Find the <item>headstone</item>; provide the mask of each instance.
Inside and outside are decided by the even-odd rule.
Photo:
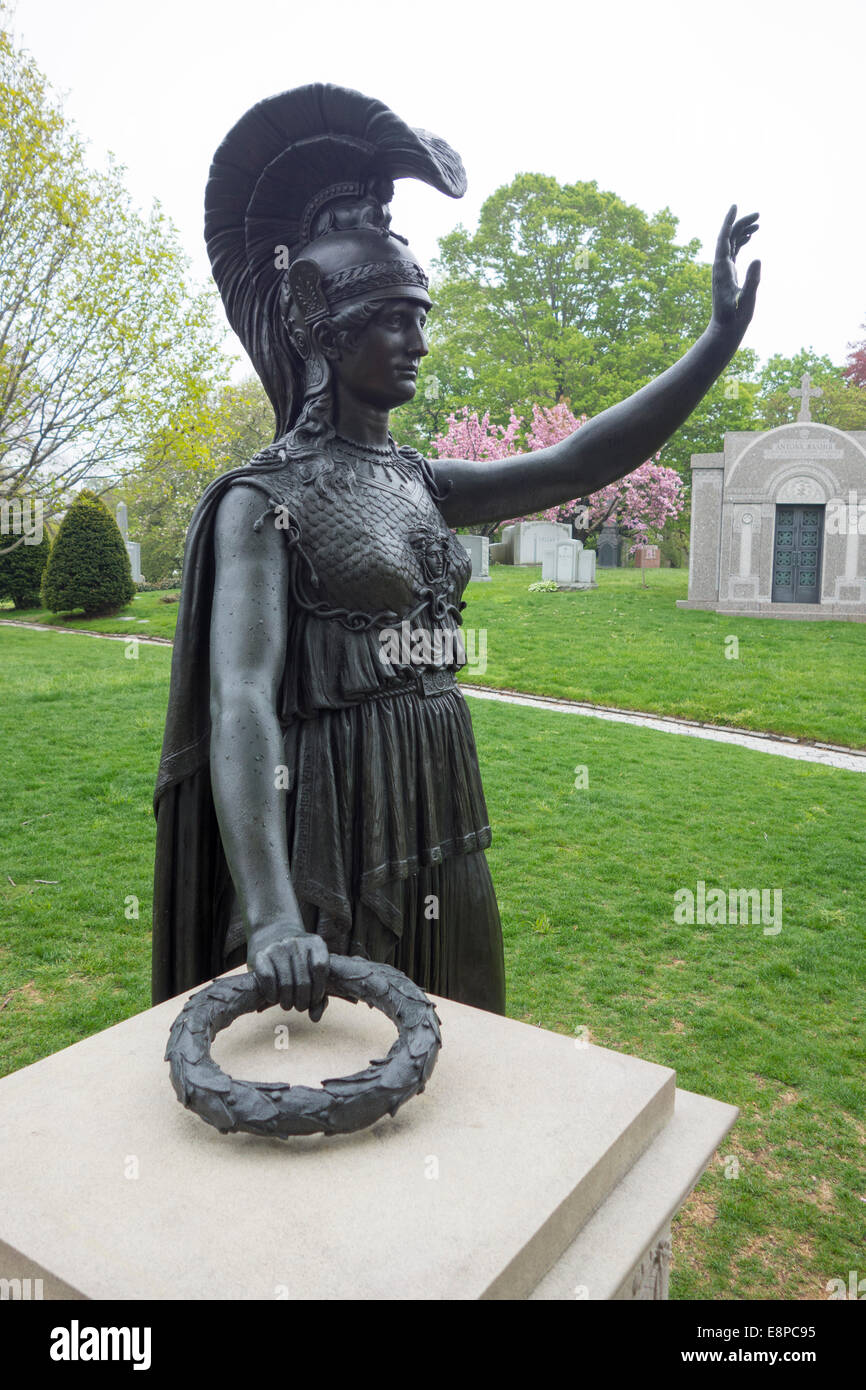
[[[562,589],[595,587],[595,552],[585,552],[582,541],[577,540],[546,541],[542,546],[542,580],[554,580]],[[586,555],[591,555],[591,562],[585,559]]]
[[[502,528],[500,541],[492,544],[490,551],[490,563],[513,564],[513,538],[516,524],[512,523]]]
[[[490,542],[487,536],[472,534],[458,534],[457,538],[470,555],[472,566],[471,580],[489,580],[489,562]]]
[[[866,622],[866,431],[843,431],[810,420],[810,401],[820,393],[806,374],[789,393],[801,402],[796,421],[765,432],[733,432],[725,435],[722,452],[692,456],[692,502],[688,600],[677,601],[679,607],[708,609],[722,613],[802,619],[823,618]]]
[[[621,563],[620,550],[620,541],[616,525],[608,521],[601,529],[597,544],[597,563],[599,568],[619,567]]]
[[[571,526],[564,523],[531,521],[514,523],[504,528],[502,534],[501,550],[497,546],[492,558],[498,562],[519,565],[533,565],[542,563],[541,548],[547,541],[571,540]]]
[[[582,587],[596,587],[596,570],[597,556],[595,550],[590,550],[583,548],[578,558],[578,584]]]
[[[634,563],[636,567],[643,568],[658,568],[660,565],[660,551],[657,545],[642,543],[635,546],[634,559]]]
[[[0,1280],[38,1279],[44,1298],[345,1300],[628,1299],[665,1298],[670,1222],[737,1116],[734,1107],[676,1089],[673,1070],[442,998],[434,1000],[442,1022],[443,1050],[425,1091],[389,1118],[358,1134],[282,1141],[220,1134],[178,1103],[162,1060],[170,1025],[186,999],[184,994],[0,1079],[0,1162],[5,1182],[0,1214]],[[214,1060],[231,1076],[316,1087],[323,1077],[344,1076],[388,1050],[395,1033],[383,1015],[333,999],[322,1023],[272,1009],[240,1018],[214,1043]],[[252,1236],[230,1218],[241,1194],[249,1209],[268,1212]],[[275,1020],[289,1018],[289,1048],[274,1048]]]
[[[144,582],[140,564],[140,543],[129,541],[128,534],[128,510],[125,502],[121,501],[116,507],[116,521],[124,541],[125,546],[129,555],[133,581],[137,583]]]

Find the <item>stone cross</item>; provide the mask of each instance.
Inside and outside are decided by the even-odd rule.
[[[797,418],[797,422],[811,422],[810,397],[822,397],[823,389],[811,386],[811,378],[809,373],[804,373],[801,378],[800,388],[789,388],[790,397],[800,398],[801,403]]]

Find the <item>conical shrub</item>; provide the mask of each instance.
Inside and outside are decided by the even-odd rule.
[[[50,550],[50,539],[45,531],[39,544],[21,543],[13,549],[5,549],[14,542],[14,536],[0,535],[0,552],[0,599],[10,598],[18,609],[37,607],[40,600],[40,590],[43,576]]]
[[[42,594],[44,605],[53,612],[66,612],[81,608],[88,616],[113,612],[125,605],[135,594],[129,557],[117,524],[100,498],[90,491],[85,490],[78,494],[61,523],[44,572]]]

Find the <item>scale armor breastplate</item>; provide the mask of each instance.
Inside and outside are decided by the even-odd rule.
[[[293,599],[307,612],[358,632],[408,622],[424,629],[460,625],[461,596],[472,571],[468,553],[447,526],[432,497],[423,458],[412,450],[374,449],[335,438],[322,456],[290,462],[269,477],[268,488],[275,525],[284,530],[294,554]]]

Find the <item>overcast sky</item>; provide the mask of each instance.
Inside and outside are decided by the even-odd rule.
[[[651,214],[667,205],[679,219],[679,239],[700,238],[707,260],[727,206],[761,213],[761,230],[742,254],[741,281],[750,255],[761,255],[763,273],[756,314],[745,342],[764,356],[810,345],[841,363],[866,316],[863,251],[866,199],[862,151],[866,17],[863,0],[756,0],[740,8],[697,0],[646,2],[539,0],[512,6],[507,0],[440,0],[428,5],[326,0],[303,4],[259,0],[17,0],[15,31],[59,90],[98,162],[109,148],[128,169],[128,186],[142,207],[157,197],[175,222],[200,279],[209,274],[201,233],[203,188],[212,154],[228,129],[258,99],[314,80],[352,86],[384,101],[408,122],[441,134],[459,150],[467,170],[470,190],[460,203],[412,181],[398,182],[392,222],[426,264],[436,254],[436,239],[459,221],[474,227],[482,200],[521,170],[548,173],[562,182],[590,179]]]

